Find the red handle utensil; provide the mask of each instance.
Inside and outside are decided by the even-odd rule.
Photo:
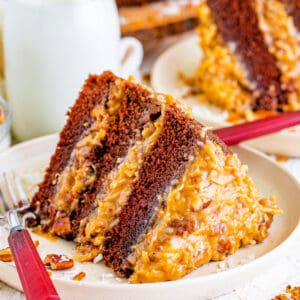
[[[58,300],[60,299],[54,286],[42,262],[34,244],[33,243],[28,231],[20,226],[19,228],[13,228],[8,239],[9,245],[13,254],[14,259],[16,266],[24,291],[27,300]]]
[[[230,145],[234,145],[244,141],[268,134],[273,133],[286,128],[300,124],[300,111],[296,111],[294,112],[290,112],[278,114],[273,116],[253,121],[231,126],[213,130],[213,132],[219,136],[225,144]]]

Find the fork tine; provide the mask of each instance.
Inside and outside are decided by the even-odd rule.
[[[19,206],[18,207],[18,202],[17,198],[10,181],[9,181],[7,176],[5,172],[4,171],[3,175],[7,188],[13,204],[14,208],[18,208]]]
[[[28,204],[28,199],[26,194],[24,190],[21,182],[19,176],[16,175],[14,171],[12,171],[13,176],[18,193],[23,204],[23,206]]]
[[[6,198],[4,195],[3,191],[2,190],[0,186],[0,198],[5,212],[6,210],[6,212],[10,210],[9,209]]]

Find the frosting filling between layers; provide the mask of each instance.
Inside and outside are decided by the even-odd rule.
[[[220,147],[208,141],[204,145],[195,158],[190,161],[183,175],[167,195],[165,206],[158,209],[156,222],[135,247],[128,260],[134,267],[134,272],[130,279],[132,283],[162,281],[178,279],[203,264],[213,260],[223,260],[226,255],[234,253],[241,245],[252,244],[263,240],[267,235],[267,230],[272,220],[272,215],[280,212],[273,199],[259,199],[252,182],[247,175],[247,167],[242,165],[235,154],[224,154]]]
[[[121,164],[107,176],[103,189],[96,197],[97,207],[88,218],[81,220],[79,233],[75,241],[78,243],[77,250],[81,255],[76,256],[76,260],[86,261],[91,260],[101,252],[105,236],[106,231],[118,223],[118,213],[126,203],[131,190],[132,183],[138,179],[138,171],[143,162],[144,156],[148,153],[155,142],[160,132],[163,125],[164,113],[164,109],[162,106],[162,114],[155,122],[147,124],[142,132],[142,140],[135,143],[129,150],[125,158],[121,159]]]

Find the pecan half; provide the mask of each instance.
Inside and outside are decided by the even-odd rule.
[[[44,260],[44,264],[47,266],[49,266],[51,270],[63,270],[72,268],[74,266],[74,262],[73,259],[70,258],[65,255],[52,254],[48,254],[45,258]]]

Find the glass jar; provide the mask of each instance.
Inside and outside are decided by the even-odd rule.
[[[0,123],[0,152],[1,152],[6,149],[10,146],[11,140],[10,130],[11,126],[12,114],[9,106],[7,102],[1,97],[0,98],[0,103],[1,111],[5,112],[4,113],[4,121]],[[0,119],[1,121],[1,117]]]

